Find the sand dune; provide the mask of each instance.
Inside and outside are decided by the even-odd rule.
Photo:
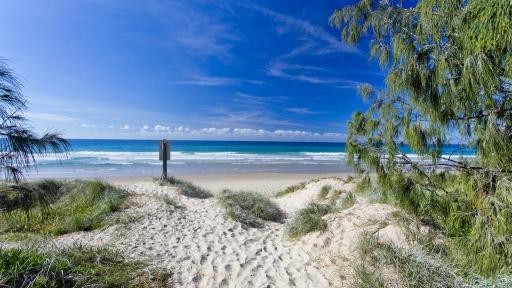
[[[121,250],[128,259],[147,260],[151,265],[172,270],[174,286],[181,287],[343,287],[350,276],[355,247],[359,233],[368,226],[364,226],[372,219],[385,219],[393,209],[388,205],[368,203],[360,198],[354,207],[342,212],[325,216],[329,226],[328,231],[323,233],[318,232],[307,235],[301,241],[290,241],[284,236],[285,224],[271,223],[260,229],[245,229],[238,223],[226,218],[223,210],[215,198],[201,200],[182,196],[172,187],[162,187],[147,181],[121,185],[134,194],[132,206],[124,212],[128,223],[115,225],[98,231],[76,233],[57,238],[56,243],[64,246],[78,241],[88,245],[107,246]],[[337,179],[324,179],[308,184],[304,189],[275,200],[290,217],[299,209],[317,197],[318,192],[322,186],[328,184],[338,189],[352,189],[351,185]],[[180,208],[173,208],[160,199],[164,195],[176,200]]]

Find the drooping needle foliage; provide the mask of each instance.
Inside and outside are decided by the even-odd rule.
[[[12,180],[17,182],[23,177],[23,172],[30,168],[35,162],[36,155],[45,155],[51,153],[67,152],[70,148],[69,143],[57,133],[46,133],[41,136],[36,135],[32,130],[23,114],[27,107],[27,101],[22,93],[22,84],[13,72],[9,69],[4,61],[0,59],[0,169],[3,174],[5,180]]]
[[[331,23],[341,29],[342,38],[353,45],[369,39],[372,57],[376,58],[387,75],[384,89],[366,85],[360,86],[360,92],[369,103],[368,111],[355,113],[350,121],[347,148],[350,163],[363,172],[374,171],[378,176],[378,184],[383,193],[392,194],[402,205],[444,231],[454,243],[450,256],[457,262],[484,275],[493,275],[497,273],[510,273],[512,269],[512,123],[512,22],[512,2],[508,0],[435,0],[406,1],[384,0],[379,1],[363,0],[335,11],[330,19]],[[455,155],[443,155],[443,147],[451,142],[476,149],[476,158],[462,158]],[[401,149],[405,143],[419,159],[412,158]]]

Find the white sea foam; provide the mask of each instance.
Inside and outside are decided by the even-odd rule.
[[[346,153],[340,152],[296,152],[274,153],[250,153],[228,152],[191,152],[173,151],[171,154],[171,164],[176,164],[183,165],[189,163],[216,163],[239,164],[306,164],[310,165],[315,164],[334,164],[346,160]],[[158,152],[118,152],[96,151],[76,151],[68,154],[67,156],[62,154],[45,157],[36,157],[38,164],[49,165],[56,163],[61,164],[92,165],[133,165],[137,164],[154,165],[162,165],[158,158]],[[415,161],[421,161],[429,159],[423,159],[414,154],[406,154],[409,158]],[[471,158],[475,156],[463,156],[466,158]],[[457,160],[457,156],[451,158]]]
[[[311,152],[273,153],[249,153],[227,152],[184,152],[176,151],[171,153],[171,163],[183,164],[190,162],[222,162],[246,164],[251,163],[283,164],[290,163],[306,163],[310,164],[315,163],[340,161],[345,159],[345,153]],[[121,165],[142,164],[159,165],[158,152],[117,152],[95,151],[77,151],[72,152],[67,155],[63,154],[45,157],[39,156],[36,160],[41,164],[50,164],[54,162],[58,162],[62,164],[71,163],[77,163],[93,165],[103,165],[108,164]]]

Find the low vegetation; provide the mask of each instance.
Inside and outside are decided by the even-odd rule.
[[[356,196],[351,192],[345,192],[345,196],[342,198],[340,208],[343,209],[347,209],[353,206],[356,202]]]
[[[0,216],[0,232],[27,232],[31,233],[60,235],[77,231],[86,231],[99,228],[109,223],[112,219],[111,214],[121,208],[128,196],[127,192],[111,185],[100,181],[77,181],[67,182],[51,180],[43,180],[38,182],[13,185],[5,185],[0,188],[1,211]]]
[[[335,206],[337,206],[338,201],[343,193],[347,193],[343,190],[338,189],[333,191],[332,192],[329,196],[329,204],[334,207]]]
[[[213,196],[209,191],[198,186],[190,182],[179,179],[171,176],[166,179],[157,178],[156,181],[161,185],[171,185],[177,187],[179,193],[185,196],[193,198],[205,199],[209,198]]]
[[[332,190],[333,189],[331,185],[323,185],[321,188],[320,193],[319,191],[318,198],[319,200],[323,200],[327,199],[327,197]]]
[[[290,186],[278,192],[273,196],[277,197],[282,197],[291,193],[304,189],[309,182],[301,182],[301,183],[293,185]]]
[[[0,287],[17,287],[21,288],[30,287],[168,287],[170,274],[159,271],[150,271],[143,269],[146,265],[140,262],[127,262],[117,253],[111,250],[102,248],[88,248],[81,246],[76,246],[69,248],[45,252],[40,252],[36,249],[29,247],[9,249],[0,248]]]
[[[465,287],[469,288],[486,287],[504,288],[512,286],[512,277],[505,277],[490,279],[485,279],[474,274],[461,276],[465,274],[447,261],[442,244],[434,243],[435,238],[423,236],[423,239],[415,239],[419,245],[407,250],[396,246],[390,243],[380,242],[373,233],[369,232],[363,234],[359,242],[358,249],[359,263],[355,266],[352,287],[366,288],[373,287],[395,287],[399,282],[401,287]]]
[[[503,180],[496,183],[496,193],[490,195],[468,192],[477,190],[480,184],[475,182],[469,177],[463,174],[453,173],[440,173],[430,179],[436,182],[442,189],[430,191],[425,190],[422,186],[413,184],[415,180],[386,179],[380,179],[378,184],[373,185],[369,178],[364,179],[359,186],[370,196],[383,202],[394,203],[403,210],[418,218],[423,225],[427,225],[446,236],[446,259],[465,274],[477,273],[486,277],[493,277],[499,275],[510,275],[512,267],[508,259],[512,258],[512,226],[509,220],[512,216],[512,201],[509,196],[512,186],[511,182]],[[414,173],[409,173],[407,177],[415,177]]]
[[[163,202],[169,206],[174,207],[172,208],[177,208],[178,206],[177,202],[173,199],[167,195],[163,195],[158,197],[158,199],[159,199]]]
[[[333,211],[333,206],[326,204],[321,204],[312,202],[304,208],[299,210],[294,217],[288,224],[287,231],[287,235],[291,238],[298,238],[302,236],[311,232],[318,231],[322,231],[327,228],[327,224],[322,217]]]
[[[222,205],[226,210],[227,215],[234,220],[239,222],[248,227],[261,227],[264,225],[264,221],[269,221],[278,222],[284,219],[284,214],[277,204],[276,204],[267,197],[261,194],[254,192],[235,192],[228,190],[224,190],[219,198]]]

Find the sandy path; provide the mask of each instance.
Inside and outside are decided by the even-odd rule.
[[[358,199],[354,207],[324,217],[328,224],[328,231],[308,234],[299,241],[289,241],[284,235],[286,224],[268,223],[262,229],[245,229],[238,223],[226,218],[224,211],[215,198],[205,199],[194,199],[178,194],[174,187],[162,187],[148,181],[129,184],[116,184],[134,193],[130,207],[122,213],[128,217],[124,223],[91,232],[82,232],[65,235],[55,240],[57,245],[68,245],[72,243],[79,242],[89,245],[110,247],[118,249],[129,259],[144,260],[152,265],[172,271],[174,287],[347,287],[356,257],[355,250],[360,232],[369,228],[374,229],[383,222],[394,209],[390,205],[368,203],[365,199]],[[346,184],[340,180],[331,178],[309,183],[305,188],[275,200],[287,214],[291,218],[295,212],[317,198],[318,193],[323,185],[331,185],[334,189],[349,190],[353,188],[353,184]],[[179,207],[175,208],[165,203],[161,197],[165,195],[176,201]],[[380,228],[386,235],[395,232],[391,226],[382,229],[387,224]]]
[[[135,221],[119,226],[114,226],[101,231],[76,233],[62,237],[56,241],[63,244],[78,241],[91,245],[101,245],[112,246],[123,251],[128,258],[149,260],[157,266],[167,268],[172,271],[176,287],[273,287],[330,287],[330,283],[322,269],[306,250],[300,242],[293,242],[283,239],[284,224],[269,223],[262,229],[243,229],[241,225],[226,218],[223,209],[214,198],[204,200],[189,198],[178,194],[174,187],[161,187],[149,182],[127,185],[123,186],[136,195],[134,199],[134,206],[129,213],[135,215]],[[175,210],[158,198],[165,194],[177,201],[180,207]]]

